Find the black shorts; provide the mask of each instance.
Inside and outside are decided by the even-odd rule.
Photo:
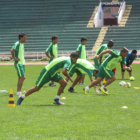
[[[123,63],[119,63],[121,64],[121,71],[124,72],[126,71],[123,69]],[[129,67],[131,65],[127,63],[126,66]],[[131,70],[127,70],[128,72],[132,72],[132,68]]]

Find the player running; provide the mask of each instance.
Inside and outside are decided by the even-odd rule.
[[[130,78],[132,75],[132,69],[131,65],[136,58],[137,52],[137,50],[131,50],[133,51],[129,52],[126,58],[126,66],[131,68],[130,69],[129,71],[128,69],[129,75]],[[122,80],[124,80],[124,75],[125,69],[123,69],[123,66],[121,62],[122,77]]]
[[[57,46],[58,41],[58,37],[56,36],[52,36],[51,41],[52,39],[52,41],[49,46],[46,50],[45,54],[46,54],[47,57],[50,58],[49,63],[58,57],[58,44]],[[51,87],[56,86],[54,83],[55,82],[50,82],[49,86],[53,86]]]
[[[98,50],[97,49],[94,59],[94,64],[96,69],[97,67],[97,70],[105,58],[105,55],[104,55],[98,60],[97,61],[96,56],[100,54],[101,52],[105,50],[110,49],[114,46],[114,44],[113,40],[111,40],[107,43],[109,44],[102,44]]]
[[[101,82],[102,79],[106,78],[107,80],[107,82],[103,85],[101,86],[101,90],[104,94],[108,94],[108,92],[106,88],[109,84],[110,84],[116,79],[115,76],[112,71],[117,65],[117,63],[118,63],[122,62],[123,64],[123,68],[127,70],[130,70],[130,68],[124,65],[126,64],[125,57],[126,57],[128,53],[128,49],[127,48],[123,48],[120,52],[121,53],[117,53],[117,52],[113,50],[109,50],[109,49],[104,51],[98,55],[96,57],[97,60],[101,58],[104,54],[108,53],[110,54],[104,61],[101,65],[100,65],[98,74],[97,75],[97,79],[94,81],[88,86],[84,88],[85,95],[86,94],[88,93],[90,88],[96,85]]]
[[[25,65],[24,52],[24,42],[26,42],[26,34],[22,33],[21,34],[20,33],[18,37],[19,39],[20,40],[16,42],[12,47],[11,52],[12,58],[13,58],[15,62],[14,61],[14,66],[17,72],[18,78],[17,89],[17,93],[15,94],[20,95],[23,83],[25,79],[25,67],[24,63]]]
[[[17,106],[18,104],[19,106],[24,99],[26,97],[35,92],[40,90],[43,86],[43,85],[52,80],[53,81],[57,82],[61,85],[60,86],[58,90],[57,95],[54,100],[54,104],[62,105],[65,103],[62,103],[59,99],[60,96],[67,84],[67,81],[61,77],[61,76],[57,73],[62,71],[63,75],[65,76],[73,82],[73,81],[70,75],[67,73],[68,69],[69,69],[74,65],[75,65],[76,62],[78,58],[79,57],[77,53],[73,53],[70,55],[70,59],[69,57],[60,57],[54,60],[49,64],[41,71],[40,75],[37,80],[36,82],[36,86],[30,89],[23,95],[19,96],[19,98],[17,102]]]
[[[86,59],[86,47],[87,39],[84,37],[82,37],[81,40],[81,42],[78,46],[76,51],[79,55],[79,58],[82,59]],[[84,82],[85,76],[84,73],[79,81],[80,86],[81,85],[85,85]]]
[[[81,78],[83,74],[86,75],[86,73],[89,77],[92,83],[93,79],[93,76],[97,77],[96,76],[97,72],[98,74],[98,69],[95,69],[95,68],[89,61],[81,59],[78,59],[76,63],[69,71],[69,75],[72,76],[73,76],[74,73],[77,73],[77,77],[76,78],[69,89],[67,90],[72,93],[74,92],[74,88]],[[99,92],[96,88],[96,86],[94,86],[95,90],[97,93]]]

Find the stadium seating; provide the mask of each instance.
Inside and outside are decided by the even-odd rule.
[[[26,0],[22,1],[23,0],[1,0],[0,11],[1,11],[0,18],[0,32],[1,30],[0,37],[0,52],[9,52],[11,47],[17,39],[17,34],[24,31],[27,35],[28,39],[26,43],[26,52],[44,52],[47,46],[49,45],[51,36],[56,34],[59,38],[59,50],[65,50],[63,51],[71,50],[75,50],[80,41],[80,37],[84,36],[88,38],[88,50],[91,50],[100,30],[95,28],[91,29],[86,28],[86,26],[95,6],[99,3],[93,0],[62,0],[58,2],[58,0],[29,0],[31,1]]]
[[[49,45],[51,36],[56,34],[59,38],[59,50],[62,51],[75,50],[80,41],[80,37],[84,36],[88,38],[87,50],[91,50],[99,34],[100,28],[86,28],[89,19],[94,9],[94,7],[98,5],[98,0],[59,0],[61,1],[55,0],[29,0],[31,1],[26,0],[22,1],[23,0],[0,0],[1,4],[0,5],[0,48],[1,53],[9,52],[11,47],[18,38],[17,37],[18,33],[23,32],[27,33],[27,41],[25,45],[26,47],[26,52],[44,52],[47,46]],[[131,49],[133,47],[139,49],[139,44],[138,40],[140,36],[140,29],[139,31],[140,19],[139,15],[140,11],[140,0],[131,1],[133,0],[127,0],[127,4],[132,5],[132,10],[130,16],[126,25],[126,27],[110,27],[104,39],[104,43],[111,39],[115,40],[115,48],[119,49],[124,46],[125,46]],[[112,1],[110,0],[102,0],[105,1]]]

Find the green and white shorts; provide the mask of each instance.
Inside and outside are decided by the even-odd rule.
[[[17,73],[19,77],[24,77],[25,75],[25,65],[20,64],[16,63],[18,64],[15,63],[14,65],[16,70],[17,70]]]
[[[51,75],[52,75],[50,71],[48,71],[44,68],[41,72],[36,82],[36,86],[40,87],[41,89],[42,86],[50,81],[58,82],[61,78],[62,80],[62,78],[57,72],[52,78]]]
[[[99,77],[103,79],[106,78],[106,79],[110,78],[114,76],[114,73],[110,70],[105,69],[102,64],[101,66],[100,64],[98,75],[97,73],[97,77]]]

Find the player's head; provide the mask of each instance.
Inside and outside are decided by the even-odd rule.
[[[93,76],[96,77],[96,76],[99,71],[100,70],[96,69],[94,70],[93,71]]]
[[[18,36],[20,42],[23,43],[21,42],[26,42],[26,34],[24,33],[20,33]]]
[[[75,52],[74,52],[70,54],[71,61],[72,63],[76,63],[78,58],[79,58],[79,55]]]
[[[51,41],[52,39],[53,44],[56,44],[58,41],[58,37],[56,36],[52,36]]]
[[[122,48],[120,54],[124,59],[128,54],[128,49],[126,48]]]
[[[84,45],[87,43],[87,38],[83,37],[81,39],[81,44]]]
[[[108,43],[108,47],[111,48],[115,45],[114,44],[113,40],[109,40]]]
[[[135,50],[132,50],[132,56],[135,57],[136,57],[137,53],[137,50],[133,49]]]

